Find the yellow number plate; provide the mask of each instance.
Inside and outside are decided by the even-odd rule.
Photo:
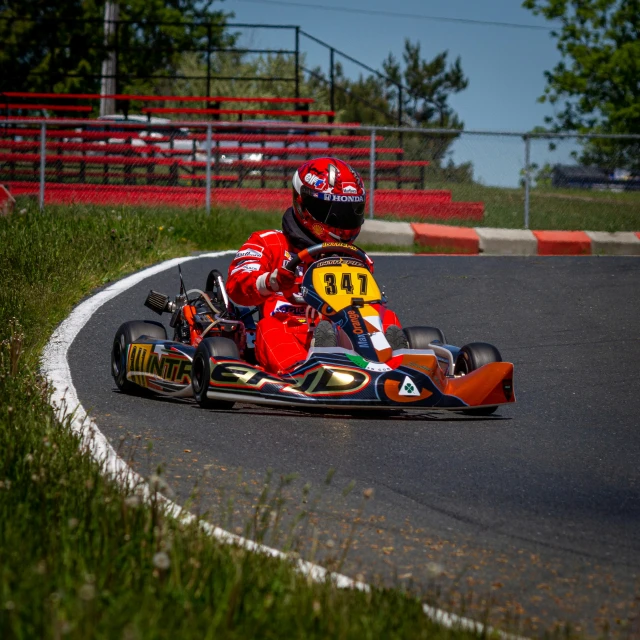
[[[380,300],[381,294],[377,284],[369,271],[363,267],[357,267],[346,264],[335,266],[319,267],[314,269],[312,280],[316,293],[337,312],[352,304],[352,298],[360,298],[366,303]]]

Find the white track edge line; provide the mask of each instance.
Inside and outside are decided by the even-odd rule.
[[[235,253],[236,250],[226,250],[167,260],[117,281],[79,304],[56,329],[47,344],[41,357],[41,371],[47,378],[52,390],[50,402],[60,422],[68,418],[73,432],[80,437],[81,445],[101,467],[104,474],[125,487],[134,487],[145,501],[150,499],[152,492],[148,484],[117,453],[109,441],[81,404],[74,386],[67,357],[70,346],[81,330],[100,307],[121,293],[149,277],[188,261],[204,258],[215,258]],[[337,588],[350,588],[366,592],[372,588],[368,584],[338,573],[330,572],[318,565],[289,555],[277,549],[260,544],[201,520],[199,524],[208,534],[224,544],[233,544],[254,552],[289,561],[299,572],[317,582],[323,582],[330,578]],[[482,623],[424,604],[421,608],[428,618],[446,627],[498,635],[503,640],[526,640],[522,637],[486,627]],[[178,504],[162,496],[162,501],[171,516],[185,523],[191,523],[197,520],[196,516],[186,511]]]

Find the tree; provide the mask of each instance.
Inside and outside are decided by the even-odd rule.
[[[362,76],[355,80],[346,77],[340,64],[335,64],[335,106],[341,121],[383,125],[397,124],[401,113],[403,124],[416,127],[462,129],[464,125],[449,104],[450,97],[468,87],[468,80],[462,70],[459,56],[452,64],[448,64],[448,52],[441,52],[429,60],[423,58],[419,42],[414,44],[406,39],[401,63],[390,53],[383,63],[383,74]],[[386,135],[385,146],[404,147],[406,159],[426,159],[432,163],[429,169],[431,179],[462,182],[471,180],[472,168],[470,164],[456,166],[448,156],[454,138],[450,135],[429,136],[414,134],[404,134],[400,136]],[[328,81],[317,68],[312,72],[309,83],[314,95],[325,90]]]
[[[439,53],[431,60],[422,59],[420,44],[406,39],[401,63],[390,53],[383,63],[383,74],[362,76],[355,80],[347,78],[340,63],[336,63],[334,73],[335,83],[338,88],[336,92],[336,108],[340,110],[344,121],[357,121],[372,124],[396,124],[401,110],[403,125],[448,128],[462,128],[463,124],[448,104],[449,98],[468,86],[468,79],[464,76],[459,56],[452,65],[447,66],[448,52]],[[319,88],[326,84],[327,80],[318,68],[311,73],[310,83]]]
[[[441,52],[429,61],[422,59],[419,41],[413,44],[406,38],[403,55],[404,69],[391,53],[383,63],[383,68],[387,76],[393,83],[405,85],[408,90],[403,92],[402,97],[403,113],[407,115],[411,123],[418,126],[461,129],[463,125],[448,103],[450,96],[463,90],[468,86],[468,81],[462,70],[460,56],[447,68],[448,51]]]
[[[640,134],[640,0],[523,0],[524,7],[551,20],[561,20],[561,26],[551,32],[563,57],[553,70],[545,72],[547,85],[540,101],[562,106],[555,116],[545,119],[558,131]],[[580,160],[585,164],[596,164],[610,168],[621,167],[640,169],[640,144],[609,140],[592,140],[585,144]]]
[[[233,42],[233,38],[224,32],[227,14],[210,9],[216,0],[123,0],[120,4],[120,17],[115,39],[105,47],[103,26],[104,0],[59,0],[45,4],[39,0],[5,0],[0,7],[0,41],[4,43],[0,51],[0,91],[98,92],[100,84],[101,63],[108,49],[112,47],[117,51],[119,84],[117,90],[121,92],[144,89],[148,84],[144,76],[174,73],[184,51],[196,51],[203,57],[209,45],[214,47]]]

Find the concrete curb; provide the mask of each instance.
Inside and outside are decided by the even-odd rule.
[[[358,237],[358,242],[371,244],[386,245],[405,247],[413,247],[414,243],[414,232],[409,222],[395,222],[367,219]]]
[[[361,243],[402,247],[413,247],[418,246],[442,251],[469,254],[514,255],[601,255],[640,256],[640,232],[554,231],[505,229],[478,227],[472,228],[423,223],[394,222],[367,219],[357,240]]]

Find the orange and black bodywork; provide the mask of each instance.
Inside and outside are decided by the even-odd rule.
[[[317,258],[309,249],[299,260],[309,262],[301,287],[303,303],[310,311],[292,318],[283,313],[282,322],[294,332],[305,326],[310,333],[320,320],[330,320],[338,336],[338,347],[310,347],[306,359],[285,373],[274,375],[256,364],[247,341],[246,312],[215,317],[215,305],[186,304],[182,317],[188,324],[175,334],[184,335],[184,341],[154,339],[144,335],[128,344],[119,355],[126,370],[124,374],[128,382],[164,395],[189,396],[200,386],[200,399],[223,403],[246,402],[269,405],[318,406],[351,410],[376,408],[426,411],[430,409],[491,413],[497,406],[515,402],[513,387],[513,363],[493,361],[463,370],[461,356],[465,349],[435,341],[421,348],[393,348],[385,336],[381,321],[386,301],[370,271],[354,246],[337,244],[321,245],[325,254],[345,246],[343,253]],[[231,355],[211,354],[202,342],[212,335],[229,337],[237,346]],[[197,368],[200,379],[192,380]]]

